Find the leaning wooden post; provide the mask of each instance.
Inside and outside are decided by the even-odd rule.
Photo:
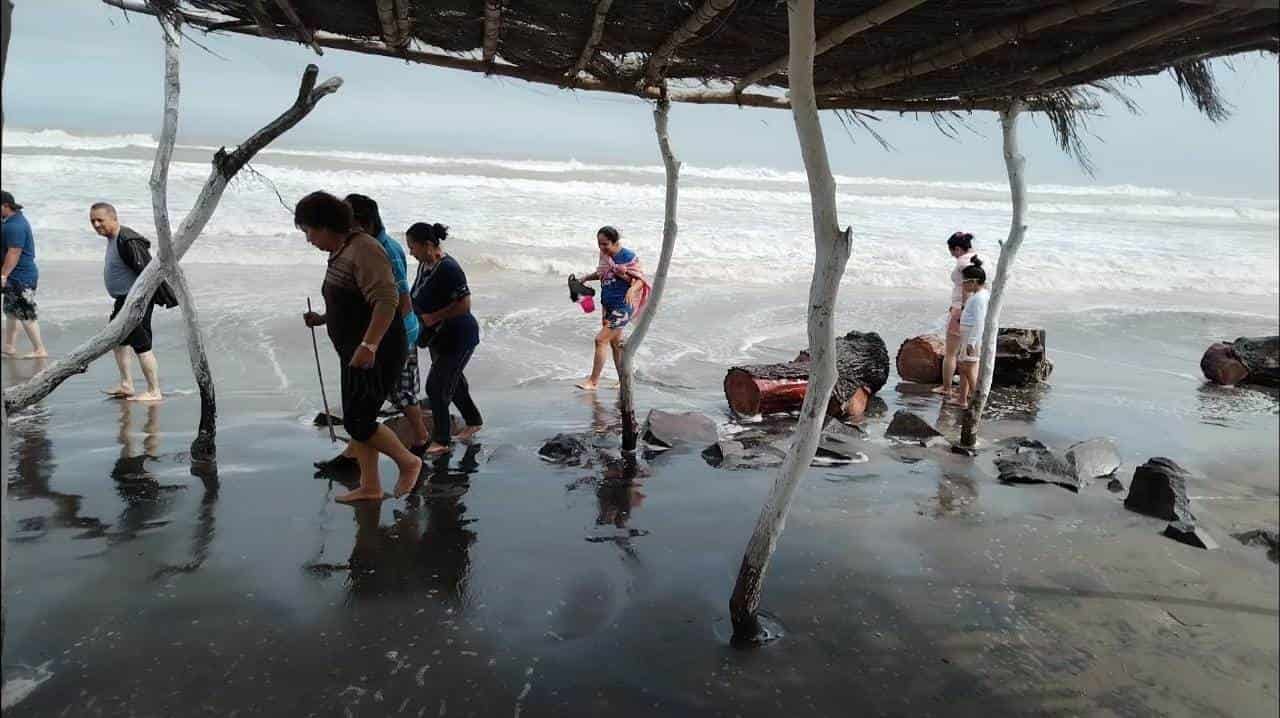
[[[842,232],[838,224],[835,182],[831,171],[817,109],[813,81],[813,70],[815,51],[814,0],[788,0],[790,102],[809,184],[815,244],[815,262],[808,303],[808,334],[811,366],[807,390],[790,449],[761,512],[744,555],[729,606],[736,639],[751,641],[762,636],[757,614],[764,576],[782,530],[796,488],[816,454],[830,395],[836,382],[834,311],[839,285],[851,251],[851,228]]]
[[[625,340],[620,356],[619,374],[620,378],[619,402],[623,428],[623,452],[634,452],[638,442],[638,428],[634,407],[634,358],[655,316],[664,291],[677,235],[678,182],[681,163],[675,157],[671,147],[668,132],[668,119],[669,103],[665,98],[658,102],[654,112],[655,130],[664,164],[666,180],[663,237],[660,257],[653,279],[652,290],[646,306],[629,338]]]
[[[1011,224],[1007,240],[1001,243],[1001,251],[994,279],[990,286],[991,293],[983,330],[983,341],[979,365],[979,381],[962,420],[961,446],[971,449],[976,446],[977,433],[993,379],[1000,315],[1009,275],[1026,231],[1025,157],[1020,153],[1017,138],[1017,120],[1024,107],[1022,99],[1015,99],[1000,113],[1003,142],[1003,153],[1009,179],[1012,208]]]
[[[178,128],[180,89],[180,35],[181,15],[158,14],[157,18],[163,32],[165,49],[164,99],[163,122],[150,181],[150,186],[158,247],[157,258],[170,282],[184,317],[190,361],[201,399],[201,410],[197,438],[192,446],[193,453],[206,460],[212,456],[216,431],[216,402],[213,381],[204,347],[203,337],[193,295],[189,290],[185,275],[175,256],[167,202],[167,180]]]
[[[342,80],[336,77],[317,85],[318,67],[310,64],[304,73],[294,104],[230,152],[223,148],[214,154],[211,174],[173,238],[174,262],[180,261],[210,219],[231,179],[262,149],[304,119],[321,100],[341,88]],[[90,364],[122,341],[142,319],[146,304],[167,276],[160,261],[151,263],[141,272],[131,288],[121,312],[107,326],[67,355],[26,381],[5,391],[3,399],[10,413],[27,407],[42,399],[70,377],[85,372]]]

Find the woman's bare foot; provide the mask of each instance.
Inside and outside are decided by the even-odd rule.
[[[454,438],[461,441],[465,441],[470,439],[476,435],[483,427],[482,425],[469,425],[464,428],[454,435]]]
[[[110,397],[117,398],[122,398],[132,396],[134,392],[132,385],[121,384],[110,388],[102,390],[102,393]]]
[[[598,383],[589,379],[576,384],[576,388],[586,391],[594,391],[598,389]]]
[[[433,442],[424,453],[424,456],[439,456],[451,453],[453,447]]]
[[[953,397],[948,399],[944,402],[946,406],[954,408],[964,408],[967,406],[967,402]]]
[[[368,490],[364,488],[359,488],[350,492],[335,497],[336,501],[342,503],[352,503],[360,501],[375,500],[382,500],[385,496],[381,490]]]
[[[18,357],[24,359],[34,359],[47,358],[49,353],[45,350],[41,350],[39,351],[35,351],[24,354]]]
[[[935,394],[947,395],[951,393],[951,388],[949,387],[940,385],[940,386],[935,387],[930,391]]]
[[[8,358],[12,358],[16,357],[16,347],[7,347],[0,350],[0,357]]]
[[[410,493],[415,487],[421,474],[423,463],[420,458],[413,456],[413,461],[400,468],[400,474],[394,489],[394,498],[400,498]]]
[[[141,394],[131,395],[126,397],[128,401],[143,402],[158,402],[163,400],[162,394],[158,392],[145,392]]]

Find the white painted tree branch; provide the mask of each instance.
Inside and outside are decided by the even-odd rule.
[[[983,331],[983,341],[979,364],[979,380],[962,421],[961,445],[970,449],[976,445],[977,433],[993,379],[1000,318],[1006,286],[1017,254],[1026,232],[1026,210],[1025,157],[1020,153],[1017,136],[1017,120],[1024,107],[1023,102],[1019,99],[1014,101],[1000,114],[1003,142],[1003,153],[1009,179],[1012,209],[1011,223],[1008,238],[1002,245],[994,280],[990,284],[990,296]]]
[[[192,448],[206,454],[213,450],[213,439],[216,432],[216,395],[193,295],[189,290],[184,272],[176,260],[167,205],[168,176],[178,128],[180,90],[180,16],[159,14],[157,18],[162,29],[165,47],[165,95],[162,129],[158,143],[150,183],[158,249],[157,258],[170,282],[183,313],[186,330],[188,351],[201,402],[201,411],[197,440]]]
[[[742,562],[730,603],[735,638],[752,639],[760,634],[757,613],[764,576],[784,525],[794,492],[816,454],[830,396],[836,381],[834,313],[839,285],[851,251],[851,230],[839,230],[835,185],[820,124],[813,83],[815,48],[814,0],[788,0],[789,41],[789,78],[792,110],[809,184],[815,244],[815,265],[809,293],[808,334],[811,362],[808,386],[791,446],[757,521]]]
[[[292,106],[229,153],[224,148],[215,153],[211,174],[173,239],[174,260],[180,261],[212,216],[229,181],[261,149],[306,117],[324,97],[336,91],[343,84],[340,78],[332,78],[319,85],[315,84],[318,68],[310,64],[304,73],[297,98]],[[91,363],[122,341],[142,319],[148,302],[166,277],[161,261],[149,263],[139,275],[129,293],[121,312],[99,332],[67,355],[26,381],[5,391],[4,401],[10,414],[41,400],[71,376],[85,372]]]
[[[625,451],[635,451],[638,432],[634,409],[634,358],[653,321],[664,293],[677,235],[678,182],[681,163],[677,160],[671,147],[668,131],[668,117],[670,102],[660,99],[654,111],[654,123],[660,151],[664,164],[666,180],[663,237],[660,258],[653,277],[652,290],[646,307],[629,337],[624,342],[619,369],[620,379],[619,400],[623,426],[623,447]]]

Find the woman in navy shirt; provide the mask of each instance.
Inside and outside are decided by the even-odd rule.
[[[449,404],[454,403],[467,425],[455,438],[466,440],[482,429],[482,417],[470,395],[468,383],[463,372],[479,341],[479,326],[471,311],[470,293],[465,274],[457,261],[442,250],[441,243],[447,236],[447,228],[439,224],[416,223],[405,232],[409,251],[420,263],[416,280],[410,292],[414,311],[422,322],[418,345],[429,348],[432,363],[425,386],[432,412],[433,424],[431,442],[425,453],[437,456],[451,452]]]

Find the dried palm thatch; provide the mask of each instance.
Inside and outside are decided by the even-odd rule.
[[[1229,105],[1219,94],[1208,59],[1253,51],[1280,52],[1280,0],[825,0],[816,8],[817,52],[814,77],[819,108],[841,111],[846,124],[867,127],[865,111],[949,113],[1002,109],[1014,97],[1025,98],[1027,110],[1046,113],[1062,147],[1089,169],[1084,123],[1098,108],[1099,91],[1129,104],[1122,89],[1106,80],[1170,72],[1186,96],[1214,122],[1229,114]],[[612,92],[687,103],[788,108],[786,71],[787,23],[785,0],[270,0],[102,0],[114,6],[151,13],[181,13],[186,27],[296,41],[317,49],[332,48],[582,90]]]

